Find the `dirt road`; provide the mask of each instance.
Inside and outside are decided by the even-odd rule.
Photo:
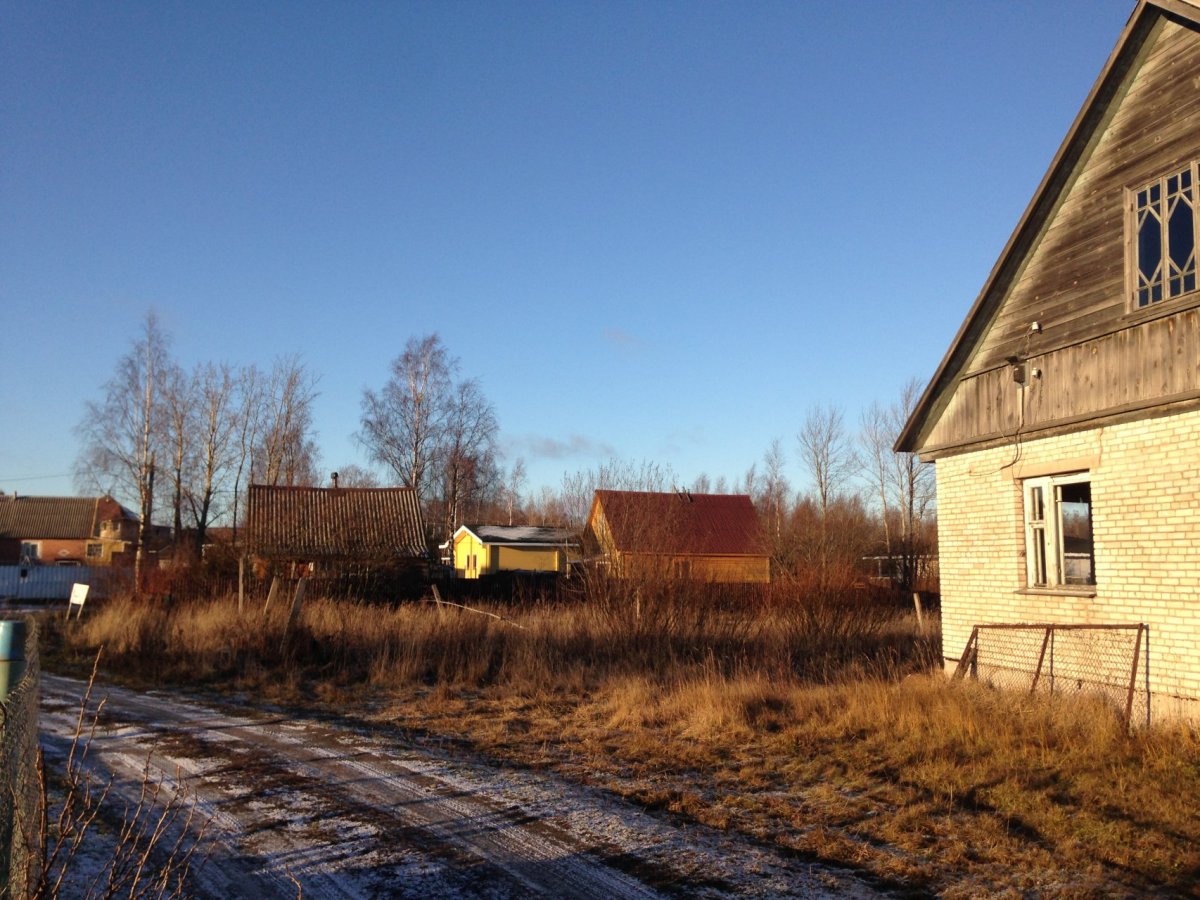
[[[739,837],[649,814],[605,793],[413,740],[377,724],[347,716],[304,717],[210,700],[201,703],[164,692],[143,693],[97,685],[93,700],[107,699],[87,763],[114,785],[111,805],[136,796],[145,774],[188,796],[206,825],[201,862],[194,866],[190,889],[200,897],[296,897],[299,884],[305,898],[422,897],[573,897],[577,898],[873,896],[873,891],[849,877],[782,856]],[[85,686],[82,681],[42,674],[42,743],[51,767],[65,759]]]

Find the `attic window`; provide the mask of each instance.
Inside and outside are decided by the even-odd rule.
[[[1143,308],[1160,301],[1195,291],[1197,287],[1197,234],[1200,217],[1197,189],[1200,174],[1195,161],[1182,170],[1160,178],[1130,193],[1131,232],[1133,236],[1131,275],[1132,291],[1136,308]]]

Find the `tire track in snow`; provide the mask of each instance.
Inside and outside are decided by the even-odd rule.
[[[107,697],[102,723],[89,754],[89,764],[116,773],[123,793],[137,792],[147,760],[155,777],[195,798],[200,818],[210,818],[205,841],[211,852],[193,880],[196,893],[205,896],[294,897],[298,880],[306,897],[496,897],[654,898],[668,894],[700,897],[749,896],[870,896],[875,893],[857,882],[781,858],[730,836],[710,836],[705,829],[680,829],[621,802],[546,777],[502,771],[370,733],[363,728],[239,707],[231,714],[223,701],[208,705],[161,692],[145,693],[97,684],[93,700]],[[65,755],[86,683],[42,673],[44,744]]]

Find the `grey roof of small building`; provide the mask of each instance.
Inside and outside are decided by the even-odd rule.
[[[570,529],[542,526],[463,525],[461,529],[466,529],[476,536],[482,543],[491,544],[524,545],[528,546],[551,545],[558,546],[577,543],[576,537]]]

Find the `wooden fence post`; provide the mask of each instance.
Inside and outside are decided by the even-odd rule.
[[[263,609],[263,616],[265,619],[272,602],[276,597],[278,593],[280,583],[280,579],[277,574],[273,579]]]
[[[281,653],[285,653],[291,633],[298,619],[305,593],[308,579],[301,577],[297,584],[288,619],[285,628],[281,646]]]

